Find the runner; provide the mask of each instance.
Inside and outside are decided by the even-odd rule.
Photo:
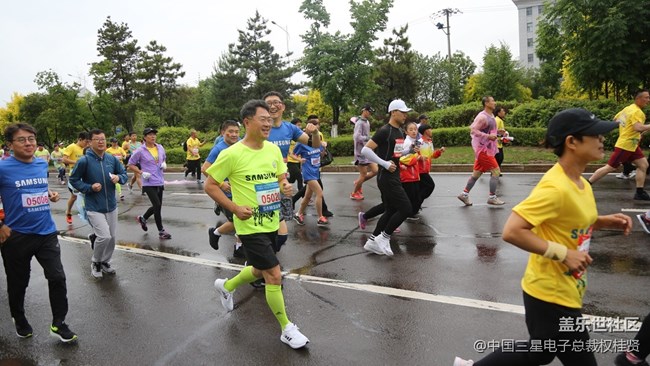
[[[559,112],[550,120],[546,136],[546,143],[560,159],[542,178],[526,199],[514,207],[503,229],[503,240],[531,253],[521,282],[525,312],[526,323],[530,337],[529,341],[516,343],[513,351],[499,349],[475,363],[456,357],[453,366],[518,365],[547,365],[557,357],[565,365],[596,366],[594,354],[586,348],[581,352],[574,349],[562,351],[536,346],[552,341],[556,344],[588,344],[589,334],[586,327],[563,328],[561,324],[583,324],[581,310],[587,283],[587,268],[593,261],[588,253],[593,231],[601,229],[621,229],[626,236],[631,232],[632,223],[629,217],[620,213],[599,217],[591,185],[582,175],[588,163],[604,158],[603,135],[617,127],[616,122],[598,120],[587,110],[574,108]]]
[[[363,108],[360,116],[356,118],[354,125],[353,139],[354,143],[354,151],[355,161],[354,163],[359,171],[359,176],[354,182],[354,186],[353,191],[350,195],[350,199],[357,200],[362,200],[364,199],[362,186],[364,182],[373,178],[378,174],[378,168],[377,164],[370,162],[366,157],[362,155],[361,151],[370,138],[370,128],[369,117],[376,111],[367,103]]]
[[[118,145],[118,140],[114,137],[110,139],[111,147],[106,149],[106,153],[113,156],[117,158],[123,166],[127,155],[126,151]],[[116,183],[115,186],[117,194],[123,202],[124,199],[124,195],[122,192],[122,186],[120,183]],[[128,174],[127,177],[128,179]]]
[[[57,178],[61,185],[66,184],[65,177],[66,177],[65,166],[63,163],[63,153],[60,149],[60,145],[57,143],[54,144],[54,149],[50,155],[53,162],[54,166],[58,173],[58,177]]]
[[[278,147],[267,141],[273,122],[267,103],[261,100],[251,100],[244,105],[240,115],[247,133],[242,141],[223,151],[212,166],[207,170],[208,178],[205,187],[206,193],[220,205],[234,213],[234,224],[246,252],[249,264],[231,279],[215,279],[215,286],[220,296],[221,302],[226,311],[234,310],[233,292],[240,286],[264,277],[267,304],[278,321],[282,330],[280,340],[295,349],[304,347],[309,341],[287,317],[281,285],[282,276],[279,262],[273,249],[279,225],[280,195],[280,186],[287,196],[291,196],[292,186],[286,179],[286,166],[282,155]],[[233,200],[228,199],[220,187],[227,177],[230,182]]]
[[[78,159],[84,154],[84,149],[89,145],[89,141],[87,132],[80,132],[76,143],[73,143],[67,146],[63,152],[63,163],[69,167],[71,172]],[[69,185],[68,190],[70,191],[71,195],[67,202],[66,217],[66,221],[68,225],[71,225],[73,221],[71,212],[72,208],[76,201],[77,196]]]

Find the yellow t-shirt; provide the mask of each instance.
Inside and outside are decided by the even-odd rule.
[[[205,173],[211,175],[218,183],[222,183],[227,177],[230,182],[233,202],[239,206],[247,206],[253,208],[253,216],[247,220],[242,221],[234,214],[233,221],[237,233],[241,235],[273,232],[278,230],[279,226],[280,192],[278,177],[287,171],[280,149],[271,142],[265,141],[261,150],[254,150],[240,142],[234,144],[220,153],[216,161]]]
[[[287,162],[296,163],[300,163],[300,161],[296,159],[293,158],[293,151],[295,147],[296,143],[296,142],[292,140],[290,144],[290,145],[287,157]]]
[[[589,251],[592,227],[597,219],[597,209],[591,185],[582,177],[584,189],[580,190],[567,176],[560,164],[555,164],[542,178],[526,199],[512,209],[534,227],[532,231],[541,238],[562,244],[571,249]],[[560,262],[545,258],[541,255],[531,253],[521,284],[524,291],[530,295],[540,300],[572,308],[581,308],[583,298],[587,285],[587,273],[571,273],[565,265]]]
[[[498,116],[495,117],[497,131],[498,130],[505,130],[505,125],[503,120]],[[497,148],[502,148],[503,146],[502,141],[501,139],[497,139]]]
[[[69,157],[67,158],[75,162],[84,155],[84,149],[75,143],[72,143],[66,147],[63,153],[63,155]],[[70,164],[70,175],[74,167],[74,164]]]
[[[634,151],[637,149],[641,136],[640,132],[635,131],[633,126],[637,123],[644,124],[646,118],[644,113],[636,104],[632,104],[625,108],[615,116],[614,120],[619,123],[619,137],[616,142],[615,147],[628,151]]]
[[[155,162],[158,163],[158,149],[156,145],[152,146],[154,147],[146,147],[149,152],[152,156]]]
[[[127,154],[126,153],[123,148],[119,147],[113,148],[112,146],[106,149],[106,153],[116,157],[122,163]]]
[[[200,142],[198,139],[190,137],[186,142],[187,146],[186,159],[189,160],[197,160],[200,158],[199,151],[200,146]]]

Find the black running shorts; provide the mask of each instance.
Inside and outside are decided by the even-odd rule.
[[[244,235],[239,235],[239,237],[245,250],[248,264],[259,270],[268,270],[280,264],[274,252],[272,244],[275,243],[277,235],[277,231],[267,233],[252,234]]]

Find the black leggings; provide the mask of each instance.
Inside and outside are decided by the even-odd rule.
[[[164,186],[143,186],[143,192],[146,193],[152,205],[152,206],[148,208],[143,217],[146,221],[153,214],[155,221],[158,231],[162,231],[163,229],[161,212],[163,197]]]
[[[502,163],[504,159],[504,157],[503,148],[498,148],[498,152],[495,156],[495,158],[498,164],[499,168],[501,168]]]
[[[639,340],[639,352],[633,351],[635,352],[631,352],[639,358],[639,359],[644,360],[650,355],[650,312],[645,318],[641,327],[634,340]]]
[[[308,185],[303,185],[302,189],[300,189],[292,198],[292,202],[294,206],[295,204],[299,199],[304,198],[306,192],[307,186]],[[322,204],[322,212],[324,213],[328,211],[328,208],[323,195]],[[323,189],[323,185],[321,179],[317,180],[322,190]]]
[[[301,167],[300,163],[287,162],[287,166],[288,172],[289,173],[287,178],[289,183],[292,183],[297,182],[297,187],[300,192],[303,188],[303,180],[301,171]]]
[[[510,350],[505,352],[500,348],[482,359],[474,363],[475,366],[484,366],[488,365],[501,366],[529,366],[545,365],[551,363],[556,357],[565,365],[596,366],[597,364],[593,353],[589,351],[581,352],[571,351],[572,344],[577,343],[587,344],[589,337],[587,329],[568,331],[564,329],[560,332],[560,324],[580,324],[575,319],[583,317],[579,309],[569,308],[537,299],[524,292],[525,319],[530,337],[529,341],[518,342],[514,348],[516,351]],[[557,346],[557,351],[550,351],[548,346],[544,347],[545,342],[550,340],[555,341]],[[561,352],[561,345],[566,344],[567,351]],[[531,346],[531,341],[535,341],[538,346]],[[529,351],[532,347],[535,351]]]
[[[185,178],[189,174],[195,173],[197,179],[200,180],[201,178],[201,162],[200,158],[195,160],[188,160],[186,161],[187,169],[185,173]]]
[[[378,221],[373,233],[374,236],[378,236],[382,231],[389,235],[404,222],[405,219],[411,215],[413,211],[411,203],[401,183],[392,177],[387,176],[383,177],[380,176],[378,180],[378,186],[381,193],[381,198],[385,209],[384,213]],[[385,172],[383,174],[389,174]]]

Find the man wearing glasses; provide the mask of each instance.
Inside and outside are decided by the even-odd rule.
[[[47,171],[47,164],[44,160],[33,158],[36,147],[36,130],[28,124],[19,123],[8,126],[4,131],[4,138],[8,145],[14,152],[13,156],[0,162],[0,196],[3,202],[6,215],[4,221],[0,221],[0,251],[2,255],[6,276],[10,312],[14,322],[17,336],[21,338],[28,338],[32,336],[33,330],[25,315],[24,300],[30,277],[30,266],[32,258],[36,257],[43,270],[48,283],[50,304],[53,318],[50,328],[50,334],[64,342],[71,342],[77,340],[77,335],[64,323],[68,310],[66,279],[61,259],[57,230],[51,215],[50,202],[56,202],[60,198],[58,192],[50,191],[48,186]]]
[[[87,217],[93,232],[89,237],[93,251],[91,263],[91,275],[95,278],[102,278],[104,273],[112,275],[116,273],[110,264],[116,241],[116,230],[118,219],[117,203],[115,193],[117,183],[124,184],[129,180],[125,169],[119,159],[110,154],[106,153],[106,138],[104,132],[98,129],[92,129],[90,133],[90,147],[84,156],[79,159],[69,178],[70,184],[76,189],[84,194]]]

